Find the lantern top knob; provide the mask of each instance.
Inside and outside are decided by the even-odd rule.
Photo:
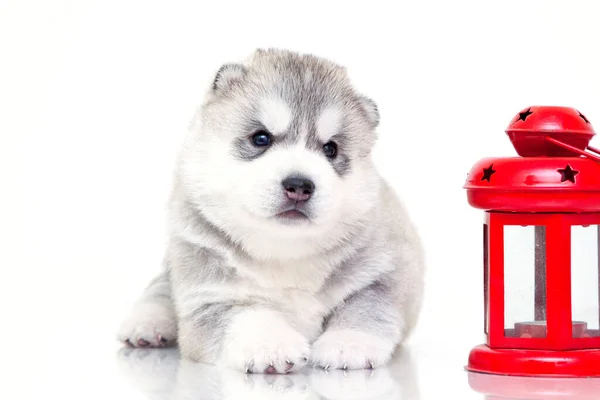
[[[532,106],[522,110],[512,119],[506,130],[508,136],[518,154],[523,157],[566,156],[576,156],[585,150],[595,133],[590,121],[581,112],[574,108],[554,106]]]
[[[488,210],[510,212],[600,212],[600,149],[588,146],[595,133],[588,119],[575,108],[548,106],[533,106],[524,109],[512,118],[506,132],[519,156],[485,158],[477,162],[471,169],[465,182],[469,204],[476,208]]]

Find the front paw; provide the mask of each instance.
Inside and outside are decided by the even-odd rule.
[[[280,316],[275,312],[259,310],[249,310],[236,315],[232,321],[227,332],[221,357],[221,363],[231,368],[241,370],[247,373],[263,373],[270,374],[279,373],[284,374],[296,371],[307,363],[310,352],[310,347],[307,339],[294,329]]]
[[[172,308],[166,305],[158,303],[146,303],[142,302],[135,305],[129,316],[123,321],[118,333],[118,340],[126,344],[131,347],[167,347],[172,346],[176,343],[177,329],[176,318]]]
[[[313,345],[311,359],[314,364],[325,369],[355,369],[374,368],[385,364],[390,360],[395,348],[395,343],[384,338],[367,333],[353,330],[327,330]]]

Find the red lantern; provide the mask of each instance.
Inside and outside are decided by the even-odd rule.
[[[576,109],[561,107],[530,107],[517,114],[506,131],[520,157],[483,159],[476,164],[469,173],[465,187],[470,205],[485,210],[484,236],[484,291],[486,344],[475,347],[470,354],[467,369],[474,372],[508,375],[569,377],[582,376],[600,376],[600,270],[599,266],[600,222],[600,156],[600,151],[587,145],[595,133],[587,118]]]

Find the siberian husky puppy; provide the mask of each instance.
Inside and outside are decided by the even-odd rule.
[[[355,369],[372,368],[385,364],[415,326],[422,304],[424,261],[420,239],[403,205],[375,169],[371,156],[380,115],[374,102],[354,89],[343,67],[315,56],[280,50],[257,50],[246,62],[225,64],[217,72],[193,120],[178,160],[169,209],[169,242],[165,252],[164,271],[151,282],[120,329],[119,339],[134,347],[158,347],[177,343],[184,358],[256,373],[285,373],[294,371],[309,363],[325,368]]]

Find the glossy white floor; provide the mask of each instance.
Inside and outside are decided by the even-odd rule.
[[[70,337],[67,332],[63,337],[51,337],[47,346],[8,347],[4,353],[3,364],[7,369],[0,387],[0,398],[25,399],[59,398],[74,399],[182,400],[186,399],[234,400],[271,399],[375,400],[484,399],[488,400],[545,399],[578,400],[597,399],[600,392],[600,380],[570,379],[559,380],[500,377],[466,373],[462,367],[466,356],[452,348],[423,349],[411,346],[402,351],[385,367],[374,370],[342,371],[329,371],[307,368],[296,374],[286,375],[251,375],[181,360],[176,349],[140,349],[122,348],[109,342],[97,342],[93,336]],[[76,322],[70,329],[77,329]]]
[[[295,375],[247,375],[180,360],[176,350],[156,350],[124,349],[117,354],[120,371],[130,388],[135,388],[139,394],[156,400],[197,398],[208,399],[337,399],[408,400],[449,398],[454,399],[586,399],[597,399],[600,388],[600,380],[558,380],[499,377],[462,372],[449,358],[429,359],[413,349],[400,352],[387,367],[371,371],[325,371],[308,368]]]
[[[10,378],[0,386],[0,398],[7,398],[117,399],[139,400],[144,399],[163,400],[204,399],[224,400],[277,399],[371,399],[375,400],[396,399],[408,399],[412,400],[445,398],[480,399],[485,398],[469,388],[468,373],[463,371],[461,361],[450,354],[444,354],[440,357],[411,348],[400,353],[388,366],[374,370],[342,371],[326,371],[307,368],[296,374],[286,375],[250,375],[181,360],[176,349],[131,349],[99,344],[81,337],[68,342],[57,343],[38,352],[16,351],[18,369],[11,361],[11,369],[7,371]]]
[[[410,348],[400,352],[386,367],[370,371],[327,371],[309,368],[292,375],[249,375],[193,363],[180,359],[176,349],[155,350],[135,349],[121,349],[117,354],[118,373],[123,382],[123,390],[136,390],[139,397],[157,400],[176,400],[196,398],[209,399],[331,399],[413,400],[446,398],[455,399],[545,399],[571,399],[576,400],[597,399],[600,392],[600,379],[550,379],[506,377],[467,373],[460,368],[461,364],[448,354],[433,358],[429,354]]]

